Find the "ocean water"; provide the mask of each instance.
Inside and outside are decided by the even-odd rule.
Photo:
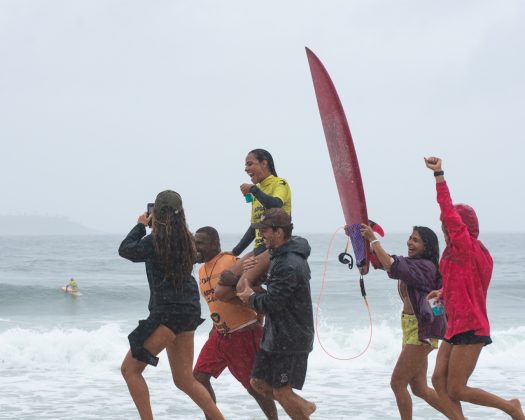
[[[80,236],[0,237],[0,419],[133,419],[138,417],[120,372],[120,364],[128,349],[127,334],[147,315],[148,287],[143,264],[134,264],[119,257],[116,250],[124,236]],[[365,279],[372,320],[372,338],[368,351],[353,360],[340,360],[358,355],[366,346],[370,337],[369,317],[360,294],[358,273],[337,262],[337,254],[344,249],[344,236],[337,236],[330,255],[326,255],[331,234],[304,234],[311,244],[312,294],[318,334],[310,357],[306,382],[300,395],[316,403],[318,408],[312,419],[399,419],[393,394],[389,386],[390,375],[401,347],[400,314],[401,307],[396,282],[388,279],[383,272],[371,270]],[[488,234],[481,237],[495,259],[495,268],[489,293],[488,307],[494,343],[484,349],[470,383],[507,398],[516,397],[525,399],[525,234]],[[148,367],[145,372],[155,416],[159,419],[187,419],[204,418],[197,406],[173,385],[166,356],[161,354],[158,368]],[[213,384],[220,408],[228,419],[263,419],[256,403],[226,370]],[[393,234],[383,239],[383,245],[391,253],[406,254],[406,235]],[[495,410],[464,404],[464,413],[470,418],[508,418]],[[197,356],[211,326],[207,305],[202,301],[202,311],[207,320],[196,332],[195,352]],[[419,399],[414,398],[414,418],[437,419],[444,418]],[[76,278],[83,295],[77,298],[60,291],[72,276]],[[238,238],[230,235],[222,238],[223,249],[230,249]],[[429,379],[435,362],[434,351],[429,358]],[[287,417],[279,408],[280,417]]]

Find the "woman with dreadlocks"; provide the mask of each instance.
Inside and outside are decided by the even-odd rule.
[[[438,346],[438,340],[443,338],[446,328],[446,318],[438,308],[432,309],[427,298],[428,292],[441,288],[441,276],[439,270],[439,246],[436,234],[429,227],[415,226],[407,242],[408,252],[408,257],[389,255],[382,247],[370,226],[363,224],[361,228],[361,235],[369,241],[373,251],[390,278],[399,280],[398,285],[398,290],[403,303],[401,322],[403,334],[402,349],[391,377],[391,386],[396,398],[398,409],[402,420],[412,419],[412,401],[407,388],[409,384],[413,394],[421,398],[434,408],[442,412],[441,404],[437,392],[427,385],[428,354]]]
[[[191,274],[196,255],[192,234],[188,230],[180,195],[174,191],[166,190],[157,195],[152,215],[145,213],[139,216],[137,225],[132,229],[120,246],[119,255],[134,262],[144,262],[150,290],[149,315],[146,320],[139,321],[139,326],[128,336],[130,348],[123,361],[121,371],[142,420],[153,419],[148,387],[142,373],[148,364],[154,366],[158,363],[158,354],[166,349],[174,383],[177,387],[188,395],[205,413],[209,419],[224,419],[208,392],[193,376],[194,332],[198,325],[202,323],[198,288],[195,280]],[[146,226],[152,221],[152,233],[146,236]]]

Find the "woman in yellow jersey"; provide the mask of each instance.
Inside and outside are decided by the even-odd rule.
[[[237,256],[241,254],[255,238],[253,255],[256,256],[264,252],[266,248],[259,230],[251,227],[251,225],[260,221],[262,213],[267,209],[272,208],[283,208],[287,213],[291,215],[291,191],[287,181],[277,176],[273,159],[270,153],[263,149],[254,149],[248,153],[245,162],[245,171],[250,177],[251,183],[243,183],[240,187],[242,194],[249,199],[252,198],[252,204],[250,226],[243,237],[231,252]]]

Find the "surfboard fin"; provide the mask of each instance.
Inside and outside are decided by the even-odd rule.
[[[380,225],[369,219],[368,222],[373,231],[380,235],[382,237],[384,237],[384,231]]]

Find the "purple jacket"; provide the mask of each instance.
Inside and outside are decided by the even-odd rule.
[[[441,280],[436,279],[436,267],[430,260],[419,258],[411,258],[399,256],[392,256],[394,261],[388,274],[390,278],[403,281],[407,285],[408,296],[418,322],[418,337],[421,342],[430,338],[443,339],[446,330],[447,324],[445,315],[435,316],[426,297],[430,291],[442,288]]]

